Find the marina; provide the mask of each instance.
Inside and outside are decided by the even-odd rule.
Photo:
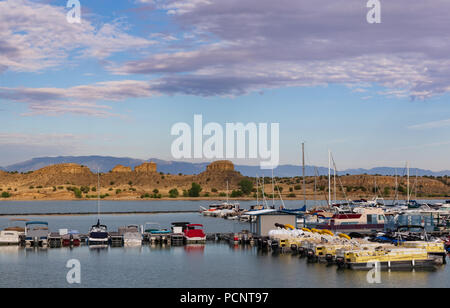
[[[97,220],[96,215],[89,215],[0,217],[1,226],[28,224],[28,228],[48,229],[47,245],[40,241],[38,245],[10,246],[0,246],[0,258],[4,265],[20,264],[31,271],[47,275],[53,274],[46,272],[48,262],[64,262],[71,258],[76,258],[88,268],[99,258],[105,258],[115,266],[109,272],[104,268],[95,270],[103,278],[121,274],[143,276],[154,273],[155,268],[144,264],[159,264],[159,275],[166,277],[160,284],[154,285],[139,279],[145,286],[178,286],[170,279],[180,274],[182,264],[189,263],[192,269],[183,268],[183,277],[195,270],[196,277],[204,277],[213,287],[257,287],[268,286],[293,287],[323,286],[386,287],[401,284],[406,280],[413,286],[420,287],[422,279],[428,284],[432,277],[441,277],[444,287],[448,280],[442,276],[449,270],[442,257],[445,242],[433,239],[420,240],[420,231],[416,237],[404,230],[399,230],[399,234],[384,234],[385,238],[398,239],[401,234],[410,238],[399,246],[392,241],[382,243],[380,234],[373,238],[351,238],[347,235],[334,234],[331,230],[308,230],[304,227],[298,228],[282,222],[273,225],[267,236],[251,232],[251,224],[247,222],[204,216],[197,213],[125,214],[119,215],[101,214],[101,222],[108,226],[109,242],[89,245],[89,231],[95,226],[90,225]],[[372,285],[362,281],[367,271],[367,260],[362,253],[369,254],[371,260],[378,257],[382,270],[382,285]],[[205,236],[197,243],[187,243],[183,229],[192,224],[201,226]],[[84,272],[82,288],[91,286],[100,278]],[[236,283],[206,277],[212,268]],[[392,259],[394,254],[398,254],[405,250],[412,253],[397,260]],[[2,273],[13,275],[14,266],[4,266]],[[279,280],[270,283],[264,280],[265,275],[275,275]],[[35,260],[40,266],[31,268],[28,260]],[[326,282],[318,283],[318,277],[327,276]],[[240,205],[244,208],[251,208],[251,202]],[[205,267],[212,262],[221,266]],[[431,261],[433,254],[437,260],[440,255],[440,261]],[[206,285],[196,281],[193,285],[202,286]],[[345,263],[345,256],[354,261]],[[53,282],[45,282],[44,285],[50,287]],[[18,287],[25,283],[16,281]],[[151,240],[152,234],[159,236]],[[59,246],[53,241],[61,241]],[[65,272],[64,265],[59,270]],[[126,260],[126,264],[118,264]]]

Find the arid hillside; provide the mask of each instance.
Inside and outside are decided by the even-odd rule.
[[[228,181],[229,193],[234,198],[256,198],[256,179],[244,177],[240,173],[235,171],[232,163],[228,161],[219,161],[211,164],[206,171],[197,175],[168,174],[158,173],[156,163],[146,163],[133,169],[126,166],[117,166],[109,172],[100,174],[100,198],[114,200],[142,200],[172,198],[185,199],[205,198],[210,199],[225,199]],[[46,167],[36,171],[27,173],[4,172],[0,170],[0,200],[75,200],[96,198],[98,176],[86,167],[75,164],[61,164]],[[388,176],[351,175],[337,177],[336,184],[332,178],[332,199],[336,193],[336,199],[351,199],[379,197],[392,198],[397,194],[399,199],[405,199],[407,190],[407,177],[401,177],[397,178]],[[445,198],[450,197],[450,180],[446,177],[411,177],[409,188],[411,198]],[[265,178],[264,190],[267,196],[271,197],[273,190],[278,198],[280,193],[284,199],[303,199],[302,177],[293,178],[274,178],[275,189],[273,189],[271,178]],[[306,194],[308,199],[326,199],[328,195],[328,177],[322,176],[317,178],[311,177],[306,178]],[[248,183],[244,188],[242,180]],[[194,190],[192,183],[198,184]],[[262,191],[262,183],[258,186]]]

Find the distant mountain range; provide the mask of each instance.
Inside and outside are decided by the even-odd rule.
[[[88,167],[93,171],[107,172],[113,169],[117,165],[121,165],[133,167],[149,161],[157,163],[158,172],[176,174],[180,173],[188,175],[193,174],[198,174],[206,170],[206,166],[210,163],[196,163],[173,161],[168,161],[157,159],[144,160],[129,158],[123,158],[104,156],[66,156],[62,157],[48,157],[34,158],[30,160],[5,167],[0,167],[4,171],[13,171],[24,172],[33,171],[51,165],[65,163],[74,163]],[[406,175],[406,171],[404,167],[392,168],[394,167],[377,167],[370,169],[349,169],[338,172],[340,175],[351,174],[349,175],[362,174],[366,174],[373,175],[377,174],[384,175],[395,175],[396,171],[399,176]],[[294,165],[281,165],[274,170],[274,175],[278,177],[292,177],[302,175],[302,167]],[[257,166],[236,165],[235,169],[245,176],[255,177],[257,173],[260,176],[271,176],[271,170],[262,170]],[[417,171],[417,176],[439,176],[450,175],[450,170],[439,171],[435,172],[430,170],[418,169],[410,169],[410,175],[415,176]],[[305,166],[306,176],[314,176],[316,167],[319,175],[328,175],[328,167]]]

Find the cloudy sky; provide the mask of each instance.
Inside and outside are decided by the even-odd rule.
[[[67,21],[67,0],[0,0],[0,166],[39,156],[74,155],[103,155],[171,159],[170,146],[175,137],[170,135],[170,127],[177,122],[192,123],[194,114],[202,114],[205,122],[280,123],[280,154],[282,163],[300,163],[300,142],[306,141],[308,163],[327,165],[327,150],[331,149],[340,169],[379,166],[403,166],[407,159],[412,166],[437,170],[450,169],[450,110],[448,102],[450,87],[450,2],[446,0],[407,0],[381,1],[381,24],[368,24],[366,0],[125,0],[119,1],[81,0],[82,22],[72,24]]]

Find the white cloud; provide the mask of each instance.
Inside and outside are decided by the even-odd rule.
[[[411,129],[430,129],[435,128],[446,127],[450,126],[450,119],[446,119],[446,120],[433,121],[425,123],[418,124],[412,125],[407,128]]]
[[[4,99],[20,103],[27,103],[30,111],[22,115],[36,115],[40,114],[49,115],[57,115],[67,113],[104,117],[115,116],[120,116],[110,111],[111,107],[98,102],[118,102],[133,98],[141,98],[150,97],[159,94],[152,90],[148,82],[131,80],[117,81],[101,82],[90,85],[82,85],[69,88],[12,88],[0,87],[0,99]]]
[[[7,68],[14,71],[32,72],[59,65],[65,60],[72,56],[91,57],[102,59],[107,57],[113,53],[144,48],[156,43],[143,38],[131,36],[122,30],[126,25],[119,20],[101,25],[94,25],[84,17],[81,24],[71,24],[67,22],[66,17],[67,12],[64,6],[53,6],[49,4],[43,4],[25,0],[6,0],[0,2],[0,72]]]
[[[196,95],[236,95],[267,88],[277,88],[293,86],[307,86],[319,84],[377,84],[389,89],[378,94],[403,98],[422,99],[450,91],[450,34],[448,30],[450,23],[446,12],[450,9],[450,3],[446,0],[435,0],[432,4],[424,0],[410,1],[406,0],[388,1],[382,4],[383,24],[371,25],[366,22],[366,2],[359,0],[331,0],[321,1],[320,5],[314,0],[293,1],[289,0],[168,0],[152,2],[159,8],[166,11],[185,32],[183,36],[204,40],[196,46],[190,45],[170,53],[160,53],[138,60],[129,61],[121,66],[110,68],[113,72],[123,74],[165,74],[159,81],[159,89]]]

